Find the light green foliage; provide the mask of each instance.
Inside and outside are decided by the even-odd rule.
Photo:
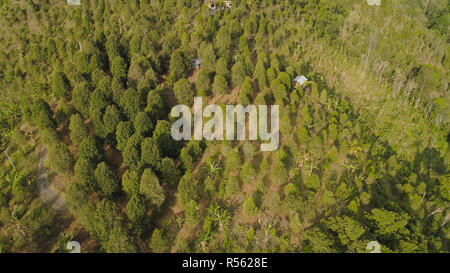
[[[191,200],[187,205],[185,213],[186,217],[186,223],[190,225],[191,226],[195,226],[199,223],[200,217],[200,215],[198,209],[198,204],[193,200]]]
[[[240,186],[238,178],[235,176],[229,176],[226,182],[225,191],[226,189],[226,194],[230,197],[232,197],[237,194],[240,190]]]
[[[139,192],[140,178],[139,173],[135,170],[129,169],[127,170],[126,170],[122,176],[122,187],[124,191],[130,195],[135,195]]]
[[[258,209],[254,201],[253,197],[250,197],[246,199],[243,205],[243,209],[246,215],[250,216],[254,216],[257,213]]]
[[[159,207],[163,204],[165,199],[165,195],[164,191],[160,185],[158,179],[152,170],[148,169],[145,169],[141,177],[139,188],[139,192],[146,197],[150,204],[155,207]]]
[[[180,50],[175,50],[171,55],[170,62],[170,66],[168,80],[169,84],[172,85],[179,80],[184,77],[185,77],[190,64],[188,59],[185,54],[185,53]]]
[[[186,207],[191,200],[196,201],[197,201],[198,197],[197,181],[195,179],[192,174],[188,172],[181,179],[178,185],[178,198],[180,202],[183,207]]]
[[[151,237],[150,246],[152,252],[157,253],[165,253],[169,252],[170,248],[169,242],[167,240],[163,233],[161,229],[155,229]]]
[[[242,161],[240,153],[238,148],[235,148],[230,151],[229,152],[227,156],[226,167],[229,172],[234,171],[241,167]]]
[[[213,16],[204,1],[83,1],[80,7],[28,0],[24,1],[1,1],[0,100],[0,252],[64,252],[63,245],[72,231],[40,199],[40,187],[36,188],[36,169],[42,144],[50,149],[46,173],[54,191],[64,190],[69,213],[89,236],[72,235],[90,251],[113,252],[315,252],[367,252],[366,243],[377,239],[383,252],[448,252],[449,150],[450,113],[449,78],[450,57],[448,0],[418,1],[383,1],[380,7],[369,6],[365,1],[234,1],[231,9],[219,8]],[[274,152],[259,151],[261,141],[175,141],[171,135],[171,107],[179,103],[191,105],[193,96],[210,96],[203,100],[222,106],[229,104],[280,105],[280,148]],[[306,75],[308,82],[294,88],[294,76]],[[201,58],[200,71],[193,71],[191,63],[192,58]]]
[[[331,218],[327,220],[327,225],[332,231],[336,232],[338,237],[340,241],[343,245],[347,245],[357,240],[365,231],[363,227],[356,221],[346,216],[341,217],[337,217]]]
[[[209,74],[215,70],[216,62],[216,58],[212,44],[207,44],[201,49],[200,54],[200,58],[202,61],[201,67],[202,69],[203,70]]]
[[[223,95],[227,93],[228,89],[228,83],[226,79],[223,75],[217,75],[214,77],[214,81],[212,87],[213,93],[216,95]]]
[[[194,95],[191,84],[189,83],[187,79],[180,79],[175,83],[174,88],[174,92],[175,96],[180,104],[184,104],[190,106],[193,104],[193,99]]]
[[[237,61],[233,66],[231,70],[232,72],[232,80],[233,86],[239,86],[241,85],[245,78],[245,74],[244,65],[241,61]]]
[[[378,209],[373,209],[370,218],[374,220],[376,223],[377,228],[377,232],[381,235],[388,235],[402,233],[408,232],[404,229],[410,218],[408,215],[398,213],[390,211]]]

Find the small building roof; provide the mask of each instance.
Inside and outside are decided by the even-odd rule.
[[[381,5],[381,0],[367,0],[368,5],[373,6],[373,5],[377,5],[377,6]]]
[[[195,59],[191,59],[191,64],[193,69],[199,69],[202,62],[200,58],[193,58]]]
[[[307,78],[303,75],[299,76],[296,76],[293,81],[301,85],[302,85],[309,80],[307,79],[309,78]]]
[[[201,64],[202,62],[200,58],[195,58],[191,60],[191,63],[196,64]]]
[[[76,6],[81,5],[81,0],[67,0],[67,4],[72,6]]]

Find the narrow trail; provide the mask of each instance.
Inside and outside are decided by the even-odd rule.
[[[51,188],[48,179],[45,166],[45,161],[48,156],[47,148],[43,145],[40,152],[40,156],[37,173],[37,185],[40,197],[45,204],[55,210],[59,212],[67,212],[67,209],[65,205],[65,200],[60,193]]]

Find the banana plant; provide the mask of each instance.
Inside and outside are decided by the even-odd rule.
[[[213,238],[214,234],[213,232],[203,232],[199,237],[199,243],[201,247],[204,252],[207,252],[207,249],[209,241]]]
[[[14,205],[13,210],[12,209],[10,220],[7,226],[6,230],[12,229],[12,228],[19,232],[27,241],[31,236],[31,232],[30,229],[22,224],[21,221],[24,217],[27,214],[19,215],[17,212],[17,205]]]
[[[208,175],[212,178],[213,178],[220,172],[221,168],[219,167],[219,163],[214,162],[216,161],[212,161],[210,162],[209,162],[208,166],[204,167],[207,169],[208,173]]]
[[[25,176],[22,172],[18,171],[14,171],[9,173],[4,172],[0,173],[0,189],[2,189],[8,186],[18,182],[22,180]]]
[[[231,219],[231,215],[228,211],[228,210],[221,208],[217,203],[213,203],[208,209],[208,214],[210,218],[214,221],[218,223],[219,229],[219,230],[223,230],[228,224]]]

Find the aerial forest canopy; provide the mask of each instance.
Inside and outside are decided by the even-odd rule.
[[[231,7],[218,0],[212,10],[208,0],[131,0],[127,1],[83,0],[79,6],[60,0],[0,0],[0,252],[67,252],[66,243],[72,240],[80,242],[82,252],[367,252],[367,242],[378,241],[382,252],[448,252],[450,233],[450,95],[448,91],[450,59],[450,0],[382,0],[379,6],[368,5],[366,0],[233,0]],[[172,138],[170,108],[178,104],[193,105],[195,95],[202,97],[204,104],[280,105],[280,145],[276,152],[260,152],[260,141],[177,141]],[[298,85],[294,79],[302,74],[308,80]]]

